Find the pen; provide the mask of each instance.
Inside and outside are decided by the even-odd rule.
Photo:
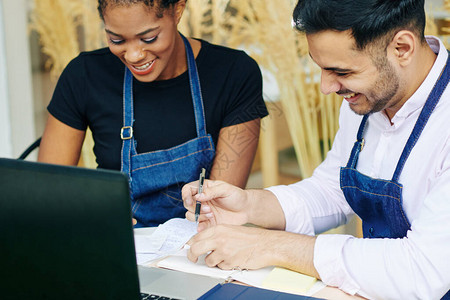
[[[198,194],[201,194],[203,191],[203,185],[205,177],[205,170],[206,169],[202,168],[199,179],[199,183]],[[196,201],[195,214],[195,220],[198,225],[198,220],[200,212],[201,204],[201,202],[200,201]]]

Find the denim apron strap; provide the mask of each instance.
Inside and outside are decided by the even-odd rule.
[[[447,86],[450,78],[450,51],[449,54],[446,65],[441,73],[439,78],[434,87],[428,98],[428,99],[423,108],[412,132],[403,151],[393,176],[392,181],[398,182],[399,177],[403,169],[405,163],[412,150],[421,134],[425,126],[433,111],[440,99],[442,94]]]
[[[347,168],[356,168],[357,163],[359,156],[359,154],[362,150],[364,146],[364,140],[363,135],[369,114],[366,115],[365,114],[361,122],[357,135],[357,139],[353,146],[351,154],[347,164]]]
[[[120,135],[123,142],[122,144],[121,157],[121,171],[125,173],[128,177],[131,185],[131,160],[130,160],[132,149],[134,148],[133,141],[134,141],[133,132],[134,113],[133,104],[133,90],[132,88],[133,76],[127,67],[125,67],[123,89],[123,126]]]
[[[186,55],[187,56],[188,72],[190,80],[191,89],[191,93],[194,105],[195,115],[197,133],[197,137],[206,136],[206,128],[203,101],[198,73],[194,56],[188,40],[180,33],[185,45]],[[200,118],[201,115],[204,118]]]

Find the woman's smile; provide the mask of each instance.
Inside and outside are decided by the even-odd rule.
[[[151,73],[154,68],[156,60],[156,59],[153,60],[144,64],[138,65],[129,64],[130,70],[134,74],[142,76]]]

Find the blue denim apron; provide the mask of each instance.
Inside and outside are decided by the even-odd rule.
[[[198,179],[202,166],[210,171],[215,154],[215,148],[211,135],[206,133],[206,127],[201,89],[194,56],[190,45],[186,38],[181,35],[185,45],[191,91],[196,123],[197,137],[182,144],[168,149],[139,154],[136,150],[136,144],[133,134],[134,111],[133,104],[133,92],[132,88],[133,76],[129,69],[125,68],[123,108],[123,127],[121,131],[122,144],[121,171],[128,175],[131,192],[132,213],[137,222],[136,227],[156,226],[174,217],[184,217],[186,211],[183,205],[181,194],[181,189],[184,184]]]
[[[340,186],[344,194],[347,201],[354,211],[363,220],[363,234],[365,238],[402,238],[406,236],[407,232],[410,228],[410,223],[402,207],[402,185],[398,180],[408,156],[415,145],[427,122],[438,102],[449,81],[450,75],[450,55],[447,63],[440,77],[429,96],[422,110],[397,164],[392,180],[375,179],[358,172],[356,169],[359,153],[363,150],[364,144],[363,132],[369,115],[364,115],[357,134],[357,140],[354,145],[347,166],[341,167],[340,174]],[[450,299],[450,292],[449,292],[441,299]]]

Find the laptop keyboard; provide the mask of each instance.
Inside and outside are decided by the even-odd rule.
[[[152,300],[156,299],[159,300],[178,300],[180,299],[156,295],[155,294],[151,294],[141,293],[141,300]]]

